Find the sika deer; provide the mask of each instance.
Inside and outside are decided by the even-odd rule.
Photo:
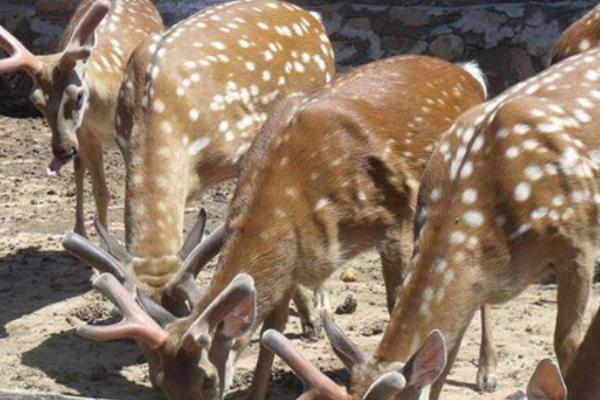
[[[581,53],[597,47],[600,41],[600,5],[594,8],[589,12],[570,26],[561,36],[553,48],[551,58],[551,63],[554,64],[563,60],[573,55]]]
[[[150,0],[127,1],[123,0],[84,0],[80,5],[73,16],[62,37],[59,53],[42,56],[34,56],[12,35],[0,26],[0,47],[13,55],[8,59],[0,60],[0,74],[24,69],[35,82],[30,97],[35,105],[44,115],[52,131],[52,150],[54,157],[47,169],[48,175],[56,175],[67,161],[74,160],[76,181],[76,217],[75,232],[85,236],[83,200],[84,171],[89,170],[98,214],[101,223],[106,225],[109,195],[105,180],[103,164],[103,147],[113,147],[115,142],[112,117],[115,113],[118,90],[124,75],[126,63],[134,49],[148,35],[162,31],[163,27],[160,15]]]
[[[297,96],[280,105],[268,120],[245,157],[225,228],[225,241],[217,269],[210,284],[190,317],[178,321],[142,298],[147,309],[166,323],[169,336],[165,343],[156,343],[151,358],[163,360],[161,364],[151,364],[152,374],[163,378],[159,384],[171,399],[178,398],[173,391],[186,390],[180,379],[184,358],[190,375],[219,371],[219,381],[224,382],[225,360],[235,358],[235,352],[228,353],[236,339],[235,351],[241,350],[248,341],[249,333],[263,323],[263,329],[283,330],[287,317],[288,303],[298,284],[316,288],[350,257],[389,239],[395,239],[390,246],[409,261],[411,237],[401,244],[401,232],[411,226],[413,207],[422,170],[436,140],[461,112],[484,100],[485,88],[470,71],[444,61],[422,56],[407,56],[394,58],[364,66],[340,77],[333,83],[309,96]],[[255,373],[252,392],[253,398],[262,399],[266,397],[273,355],[267,350],[261,349]],[[391,252],[382,252],[386,287],[391,294],[401,282],[401,265],[387,263],[386,258]],[[240,275],[247,283],[251,276],[256,287],[243,284],[246,302],[224,301],[223,294],[239,284]],[[223,318],[233,321],[244,321],[243,326],[215,328]],[[219,313],[212,324],[205,324],[207,314]],[[212,363],[206,363],[204,354],[213,354]],[[257,299],[255,307],[250,307],[250,294]]]
[[[447,339],[450,352],[446,371],[432,388],[431,400],[438,398],[447,373],[454,361],[464,332],[475,311],[483,304],[500,303],[514,298],[530,284],[551,273],[557,274],[558,292],[558,311],[555,335],[555,347],[562,371],[568,370],[580,341],[581,324],[591,285],[593,265],[597,255],[599,206],[600,202],[598,155],[600,141],[593,122],[600,118],[600,71],[597,66],[600,61],[600,50],[593,50],[569,58],[527,81],[515,86],[496,98],[463,114],[444,137],[429,161],[423,177],[417,209],[415,255],[390,323],[367,367],[376,371],[393,362],[406,360],[431,329],[439,329]],[[356,376],[350,390],[360,397],[372,382]],[[332,343],[336,348],[348,343]]]
[[[134,53],[120,93],[116,121],[117,137],[126,162],[127,171],[125,227],[128,253],[120,249],[115,253],[122,260],[129,288],[137,286],[173,311],[185,301],[195,305],[200,296],[194,282],[198,270],[177,279],[178,285],[168,285],[183,264],[195,266],[216,253],[221,243],[219,229],[203,246],[206,251],[192,251],[202,235],[198,230],[184,243],[182,235],[184,210],[187,201],[219,182],[234,177],[240,160],[277,100],[289,95],[318,88],[332,79],[334,72],[333,52],[322,23],[312,14],[292,4],[277,1],[256,0],[233,2],[209,8],[178,23],[156,40],[149,40]],[[305,315],[303,322],[305,330],[310,331],[313,322]],[[298,303],[307,302],[298,293]],[[171,295],[163,299],[165,287]],[[307,305],[299,304],[300,309],[306,309]]]

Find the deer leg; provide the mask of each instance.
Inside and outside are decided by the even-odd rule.
[[[557,275],[558,298],[557,303],[558,309],[554,340],[555,351],[559,361],[563,375],[567,370],[572,360],[574,359],[576,351],[581,341],[581,336],[584,313],[587,305],[591,288],[593,272],[592,271],[593,262],[588,263],[577,261],[573,261],[565,268],[558,269]]]
[[[103,149],[101,144],[91,133],[84,136],[86,141],[82,143],[82,148],[91,179],[93,193],[98,217],[100,222],[103,226],[107,227],[107,215],[109,198],[109,194],[104,173],[103,156]]]
[[[249,399],[254,400],[263,400],[267,398],[269,384],[271,376],[271,370],[274,358],[274,354],[266,348],[261,345],[252,383]],[[269,329],[274,329],[280,332],[284,330],[288,315],[290,298],[288,295],[269,315],[263,325],[261,332],[261,337],[264,332]]]
[[[490,307],[484,304],[481,308],[482,335],[480,347],[480,354],[477,377],[477,386],[480,391],[488,392],[492,392],[496,389],[497,381],[496,373],[497,361],[497,356],[493,344],[492,329],[490,317]]]
[[[449,349],[446,366],[443,372],[433,384],[429,393],[429,400],[438,400],[439,398],[447,377],[455,361],[463,339],[465,333],[471,319],[472,319],[472,314],[471,317],[467,319],[465,324],[458,334],[455,341],[453,346]]]
[[[75,179],[76,187],[76,218],[74,232],[86,237],[85,221],[84,216],[84,180],[86,168],[85,169],[85,164],[79,154],[74,160]]]
[[[318,313],[315,309],[314,293],[309,293],[309,290],[302,286],[298,285],[293,297],[293,301],[297,309],[301,321],[303,336],[308,339],[313,341],[319,339],[322,333],[322,325]]]
[[[403,226],[397,229],[392,229],[386,234],[386,238],[378,244],[377,249],[380,255],[384,280],[386,289],[387,309],[391,313],[398,297],[403,281],[403,276],[406,266],[409,265],[412,249],[412,242],[411,233],[408,224],[403,224]]]

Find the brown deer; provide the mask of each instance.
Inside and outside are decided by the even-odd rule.
[[[562,34],[552,50],[551,57],[551,63],[554,64],[563,60],[573,55],[581,53],[597,47],[600,42],[600,6],[596,6],[591,11],[575,22]]]
[[[240,160],[276,102],[286,96],[316,89],[332,79],[335,72],[332,48],[322,23],[311,13],[286,2],[262,0],[232,2],[208,8],[176,24],[160,37],[148,39],[133,55],[120,92],[116,120],[117,138],[126,162],[127,171],[125,224],[127,252],[104,231],[103,237],[120,259],[130,289],[136,286],[173,310],[186,300],[193,305],[201,296],[186,265],[202,264],[194,257],[194,248],[203,235],[198,228],[184,243],[182,235],[185,203],[217,183],[235,176]],[[303,327],[310,335],[316,323],[308,314],[308,298],[299,291],[295,298],[303,317]],[[220,246],[222,230],[218,230],[204,244],[214,256]],[[177,279],[178,285],[168,285],[179,270],[187,271],[186,280]],[[173,298],[162,298],[166,287]]]
[[[245,156],[225,227],[225,239],[218,266],[210,284],[188,318],[176,320],[157,305],[142,299],[147,310],[164,323],[169,335],[165,342],[149,343],[154,348],[149,357],[152,374],[170,399],[179,399],[191,389],[181,379],[182,371],[195,378],[196,385],[203,385],[203,378],[210,374],[209,387],[224,380],[229,349],[241,350],[249,339],[246,325],[250,325],[249,333],[263,323],[263,329],[283,330],[287,317],[288,303],[298,284],[316,288],[349,258],[380,243],[389,242],[380,247],[389,299],[401,281],[402,269],[397,260],[410,259],[412,236],[400,234],[412,227],[413,208],[423,168],[436,140],[462,112],[484,100],[485,89],[472,65],[465,69],[441,60],[420,56],[406,56],[373,63],[346,74],[312,95],[291,97],[273,113]],[[271,351],[260,349],[251,396],[258,399],[265,398],[273,359]],[[252,276],[255,289],[245,282],[243,292],[256,296],[256,306],[250,308],[249,294],[243,295],[245,302],[225,301],[226,293],[238,286],[241,275],[246,282]],[[102,339],[136,335],[136,331],[114,331],[108,326],[105,335],[87,335]],[[218,326],[222,319],[237,321],[245,328]],[[218,314],[207,326],[206,314]],[[214,355],[211,360],[200,358],[205,354]],[[152,358],[162,362],[154,368]],[[190,264],[193,273],[199,266]]]
[[[148,36],[162,31],[163,24],[159,13],[150,0],[129,1],[125,0],[84,0],[76,10],[61,38],[59,53],[40,56],[33,55],[12,35],[0,26],[0,47],[13,56],[0,61],[0,74],[21,70],[29,74],[34,83],[30,99],[45,117],[52,132],[52,150],[54,157],[47,169],[48,175],[56,175],[67,162],[74,159],[76,188],[76,216],[75,231],[85,236],[83,193],[85,171],[89,169],[98,216],[101,223],[106,225],[109,196],[104,174],[103,159],[103,147],[114,147],[115,141],[113,118],[116,108],[118,91],[125,72],[127,61],[137,45]]]
[[[600,138],[596,133],[594,122],[600,118],[600,71],[597,66],[600,59],[600,49],[571,57],[505,92],[496,98],[463,114],[442,139],[427,165],[420,190],[415,231],[415,254],[390,322],[372,358],[366,365],[367,371],[377,371],[391,363],[406,360],[431,329],[439,329],[447,339],[449,351],[448,367],[432,388],[430,399],[437,399],[447,374],[455,359],[465,330],[474,313],[482,304],[501,303],[516,297],[530,284],[549,274],[556,273],[558,288],[558,310],[554,343],[562,371],[568,370],[580,341],[582,318],[589,297],[594,262],[597,252],[600,191],[598,187]],[[355,368],[350,391],[360,397],[372,382],[373,375]],[[349,345],[344,340],[331,343],[337,348]]]
[[[430,386],[445,368],[447,355],[444,336],[438,331],[433,331],[406,364],[400,362],[392,363],[379,373],[380,375],[367,390],[362,399],[367,400],[385,400],[413,398],[425,398]],[[270,329],[263,334],[261,343],[283,359],[303,382],[305,391],[299,399],[339,400],[353,398],[350,394],[346,393],[334,382],[322,373],[314,366],[280,333]],[[557,364],[549,359],[544,359],[538,365],[528,384],[526,392],[522,391],[506,390],[484,398],[490,400],[567,400],[566,387]],[[344,362],[350,361],[350,358],[365,360],[364,356],[356,347],[345,347],[343,354],[336,350]],[[324,315],[329,334],[342,336],[344,341],[349,343],[343,332],[333,324],[330,315]],[[597,397],[571,397],[580,400],[590,400]]]

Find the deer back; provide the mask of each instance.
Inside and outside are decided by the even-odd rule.
[[[406,56],[373,63],[345,74],[323,89],[302,99],[292,99],[283,112],[274,114],[248,152],[228,216],[227,235],[219,269],[211,291],[242,271],[254,276],[259,298],[259,314],[277,301],[278,293],[282,295],[296,283],[314,286],[325,280],[342,261],[380,241],[383,233],[399,219],[410,218],[422,170],[436,140],[460,113],[485,99],[483,87],[471,74],[461,67],[440,60],[419,56]]]
[[[552,50],[552,54],[551,63],[554,64],[563,60],[573,55],[581,53],[597,47],[600,37],[600,6],[597,6],[575,22],[562,34]]]

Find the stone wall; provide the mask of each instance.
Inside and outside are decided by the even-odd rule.
[[[291,0],[297,4],[321,13],[334,44],[340,69],[396,54],[417,53],[431,54],[450,60],[478,60],[489,78],[493,94],[529,76],[543,68],[548,53],[555,40],[570,23],[595,5],[597,1],[560,1],[556,0],[536,1],[434,0],[355,1]],[[70,15],[80,0],[1,0],[0,5],[0,23],[38,53],[52,50]],[[22,109],[26,103],[27,78],[22,75],[0,77],[0,110],[10,104],[12,111]],[[168,25],[208,5],[221,2],[217,0],[156,0]]]

